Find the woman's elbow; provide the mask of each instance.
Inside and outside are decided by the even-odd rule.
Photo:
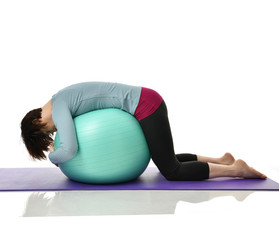
[[[67,159],[71,159],[76,155],[78,148],[76,147],[72,147],[74,148],[67,149],[65,152],[67,156]]]
[[[68,148],[61,147],[57,149],[53,152],[50,152],[49,157],[50,161],[55,164],[60,164],[65,162],[73,158],[76,154],[78,150],[78,147],[73,146]]]

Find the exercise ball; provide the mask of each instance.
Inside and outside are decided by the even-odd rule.
[[[79,182],[94,184],[109,184],[125,182],[135,179],[141,175],[147,167],[150,160],[150,152],[144,135],[141,126],[134,116],[126,112],[119,109],[110,108],[92,111],[75,117],[74,120],[78,144],[78,150],[75,156],[71,159],[58,165],[61,170],[69,179]],[[60,145],[59,134],[57,133],[55,137],[54,148],[57,149]]]

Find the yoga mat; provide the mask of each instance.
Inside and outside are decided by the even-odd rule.
[[[78,183],[70,180],[61,172],[59,168],[2,168],[0,171],[0,191],[54,191],[77,190],[243,190],[268,191],[272,190],[279,191],[279,184],[271,179],[262,180],[258,179],[220,178],[213,179],[202,181],[167,181],[159,172],[156,168],[147,168],[145,172],[137,179],[127,183],[107,185],[98,185]]]

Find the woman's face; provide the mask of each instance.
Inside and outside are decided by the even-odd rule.
[[[51,134],[57,131],[57,130],[53,124],[48,123],[47,122],[45,126],[41,128],[41,131],[45,133],[46,134],[50,134],[51,132]]]

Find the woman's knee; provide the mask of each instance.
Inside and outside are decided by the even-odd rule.
[[[166,180],[171,181],[177,181],[177,174],[176,172],[177,168],[172,171],[168,171],[162,170],[159,169],[161,174],[165,177]]]

